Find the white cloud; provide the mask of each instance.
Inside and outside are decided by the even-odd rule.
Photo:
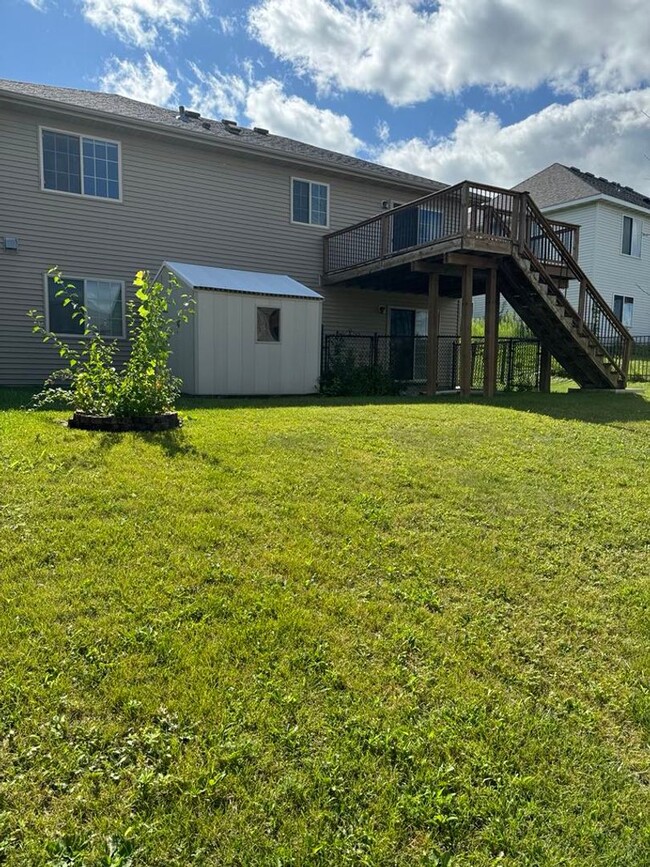
[[[196,64],[192,63],[191,67],[196,79],[188,88],[192,108],[200,110],[202,114],[218,119],[225,118],[236,120],[245,101],[247,92],[247,84],[242,77],[235,74],[225,74],[218,71],[207,73],[201,70]]]
[[[515,185],[553,162],[573,165],[650,193],[650,163],[646,155],[650,153],[650,87],[625,93],[602,94],[588,99],[577,99],[567,105],[551,105],[515,124],[503,126],[496,115],[470,111],[458,122],[452,135],[446,138],[428,141],[418,138],[388,144],[374,154],[376,160],[392,167],[452,183],[467,179],[507,186]]]
[[[218,20],[223,34],[228,35],[233,35],[237,27],[237,19],[233,16],[219,16]]]
[[[268,128],[275,134],[295,139],[339,152],[356,154],[363,145],[362,141],[353,134],[351,119],[346,115],[338,114],[328,109],[321,109],[301,97],[285,94],[281,83],[271,78],[250,87],[247,94],[245,110],[251,124]]]
[[[391,104],[402,105],[425,100],[435,93],[452,93],[471,85],[501,88],[531,88],[548,81],[558,90],[575,91],[582,86],[600,91],[638,86],[650,78],[647,0],[625,0],[625,4],[601,0],[441,0],[434,4],[420,0],[370,0],[366,3],[326,0],[263,0],[249,12],[250,32],[274,53],[314,80],[319,87],[382,93]]]
[[[378,138],[382,142],[388,142],[390,138],[390,128],[388,123],[384,120],[378,120],[375,128],[375,132]]]
[[[206,16],[209,10],[206,0],[82,0],[82,10],[85,17],[92,25],[105,32],[112,32],[126,43],[141,47],[151,47],[165,32],[175,38],[186,32],[188,26]]]
[[[41,12],[45,11],[46,4],[46,0],[25,0],[30,6],[36,10]]]
[[[162,106],[167,106],[171,105],[176,94],[176,84],[171,80],[167,71],[163,66],[155,62],[147,52],[141,64],[113,57],[107,62],[104,74],[99,81],[102,90],[116,93],[129,98]]]
[[[257,83],[252,79],[250,67],[246,67],[248,78],[216,71],[206,74],[193,63],[191,68],[197,80],[188,87],[192,106],[206,115],[218,118],[224,117],[267,128],[273,133],[333,150],[351,154],[357,153],[364,143],[354,135],[350,118],[319,107],[298,96],[286,94],[281,83],[271,77]]]

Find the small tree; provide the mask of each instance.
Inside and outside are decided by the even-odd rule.
[[[58,269],[52,268],[48,273],[59,287],[55,296],[63,298],[63,305],[72,307],[72,318],[82,326],[83,333],[75,346],[46,328],[43,314],[31,309],[28,314],[33,320],[33,331],[55,345],[66,367],[51,374],[46,381],[44,388],[34,399],[35,405],[44,406],[63,401],[75,410],[92,415],[113,415],[119,417],[158,414],[172,409],[181,389],[181,380],[174,376],[169,366],[171,336],[194,311],[194,298],[180,293],[177,279],[170,272],[168,283],[152,280],[148,272],[139,271],[134,279],[135,297],[127,303],[127,320],[131,342],[131,354],[121,371],[115,365],[116,343],[103,337],[76,294],[76,287],[72,284],[65,284]]]

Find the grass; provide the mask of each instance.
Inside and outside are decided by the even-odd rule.
[[[641,396],[525,394],[488,400],[402,400],[188,401],[181,433],[103,435],[69,430],[60,424],[66,413],[21,411],[25,393],[0,391],[0,862],[7,865],[138,867],[153,865],[441,865],[471,867],[494,865],[647,865],[650,861],[650,700],[649,477],[650,389]]]

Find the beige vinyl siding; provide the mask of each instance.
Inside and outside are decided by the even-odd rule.
[[[353,287],[329,288],[320,291],[327,297],[323,312],[323,328],[326,333],[343,332],[350,332],[362,334],[388,334],[389,311],[391,307],[418,309],[428,309],[428,295],[362,289]],[[441,297],[440,302],[440,333],[444,335],[456,335],[458,331],[458,316],[459,304],[456,299]]]
[[[126,281],[128,298],[132,277],[139,268],[156,271],[164,259],[286,274],[319,291],[323,235],[381,211],[382,200],[415,198],[429,191],[347,176],[325,169],[317,171],[257,156],[239,155],[203,143],[184,144],[161,134],[141,133],[117,124],[81,121],[58,112],[38,111],[0,103],[0,235],[16,235],[21,245],[18,254],[0,250],[0,384],[39,383],[57,363],[56,353],[33,336],[25,311],[44,306],[44,271],[57,264],[63,273]],[[40,189],[39,125],[121,142],[122,202],[65,195]],[[330,185],[330,228],[291,224],[291,177],[298,175]]]

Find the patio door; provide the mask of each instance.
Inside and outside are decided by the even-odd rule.
[[[428,310],[419,310],[407,308],[390,308],[389,315],[389,325],[391,353],[391,374],[396,379],[401,381],[426,380],[426,339],[428,332]]]

